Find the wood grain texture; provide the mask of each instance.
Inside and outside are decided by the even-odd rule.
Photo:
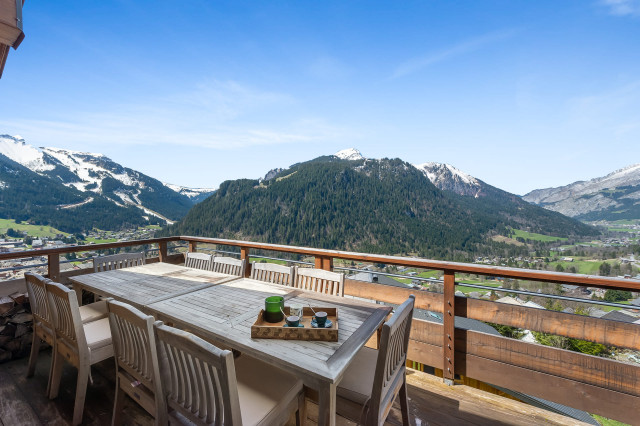
[[[444,378],[453,383],[455,371],[455,347],[456,341],[455,336],[456,332],[455,327],[455,273],[452,271],[445,271],[444,280],[443,309],[443,363],[445,367],[443,370]]]
[[[71,283],[78,287],[96,294],[129,303],[140,309],[147,304],[220,283],[227,280],[237,279],[237,277],[226,274],[184,267],[167,263],[159,262],[147,265],[98,273],[82,275],[70,278]]]
[[[543,332],[625,348],[640,350],[640,335],[637,324],[628,323],[560,312],[532,308],[521,306],[497,303],[484,300],[467,298],[458,296],[456,300],[456,315],[494,323],[507,325],[525,329]]]

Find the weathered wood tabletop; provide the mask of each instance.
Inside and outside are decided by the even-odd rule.
[[[240,277],[160,262],[151,264],[122,269],[82,275],[70,278],[76,291],[79,305],[81,305],[82,290],[90,291],[99,296],[113,297],[114,299],[129,303],[140,309],[145,305],[178,295],[208,287],[230,280],[238,279]]]
[[[335,424],[336,387],[354,356],[380,326],[392,308],[342,297],[323,295],[290,287],[244,278],[230,281],[145,305],[144,310],[157,318],[184,328],[209,340],[218,341],[251,356],[257,357],[294,374],[303,379],[306,385],[318,391],[320,413],[319,424]],[[286,305],[296,302],[317,307],[338,307],[340,324],[338,342],[259,339],[251,339],[251,325],[256,321],[258,314],[264,307],[264,298],[273,295],[284,295]]]

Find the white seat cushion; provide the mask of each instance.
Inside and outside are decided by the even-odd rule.
[[[99,320],[83,324],[87,345],[92,351],[112,344],[112,337],[108,318],[104,318]]]
[[[364,346],[356,355],[347,369],[343,378],[338,384],[336,393],[339,396],[362,405],[366,403],[372,393],[376,364],[377,363],[378,351]]]
[[[83,323],[90,322],[103,317],[106,317],[107,313],[107,308],[106,301],[100,301],[86,305],[84,305],[79,307],[80,316]]]
[[[255,425],[271,414],[285,409],[289,402],[296,398],[303,388],[303,382],[284,370],[279,369],[245,354],[235,360],[235,365],[240,406],[243,425]]]

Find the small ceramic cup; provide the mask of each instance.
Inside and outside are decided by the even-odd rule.
[[[325,327],[326,322],[327,318],[327,313],[323,311],[318,311],[320,312],[316,312],[315,319],[318,326],[319,327]]]
[[[295,315],[291,315],[287,317],[286,318],[286,322],[289,327],[298,327],[300,323],[300,317]]]

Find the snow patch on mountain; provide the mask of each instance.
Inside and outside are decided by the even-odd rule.
[[[444,163],[428,162],[414,166],[425,173],[425,174],[434,184],[439,181],[448,177],[452,177],[468,185],[479,185],[478,180],[451,165]]]
[[[449,164],[433,162],[413,165],[419,170],[437,187],[442,190],[452,191],[460,195],[465,195],[478,197],[482,188],[482,184],[479,180]]]
[[[198,200],[203,199],[207,197],[217,190],[213,188],[191,188],[177,185],[163,182],[163,185],[174,191],[178,193],[186,196],[193,200]]]
[[[55,166],[45,162],[42,150],[26,143],[26,142],[21,136],[0,135],[0,152],[12,160],[36,172],[40,172],[54,169]]]
[[[344,160],[354,161],[358,160],[362,160],[366,158],[362,156],[362,154],[357,149],[353,148],[349,148],[336,152],[334,156]]]

